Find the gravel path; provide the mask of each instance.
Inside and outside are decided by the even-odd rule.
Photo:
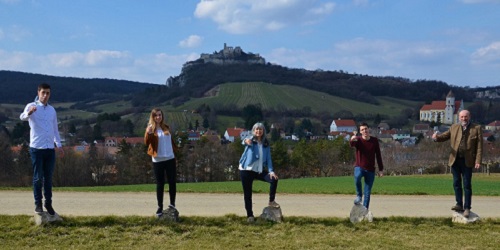
[[[156,197],[154,192],[123,193],[119,192],[54,192],[53,199],[53,206],[60,215],[87,216],[112,215],[124,216],[129,215],[152,216],[156,210]],[[370,209],[375,217],[403,216],[414,217],[447,217],[452,215],[451,207],[454,203],[454,196],[406,196],[372,195]],[[276,200],[281,206],[284,216],[333,217],[348,217],[353,204],[354,196],[342,195],[281,194],[278,193]],[[246,216],[242,194],[213,194],[191,193],[178,193],[176,206],[181,216],[220,216],[228,214],[235,214],[239,216]],[[32,215],[34,209],[32,192],[26,191],[0,191],[0,214],[15,215],[21,214]],[[500,197],[473,196],[473,211],[483,218],[500,218]],[[254,194],[253,200],[254,204],[254,213],[258,216],[267,204],[267,195],[261,194]],[[168,192],[165,192],[165,201],[168,201]]]

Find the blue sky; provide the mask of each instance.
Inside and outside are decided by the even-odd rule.
[[[168,77],[180,74],[184,62],[197,59],[201,53],[211,53],[222,49],[225,42],[229,46],[239,46],[246,52],[258,53],[269,62],[292,68],[335,70],[379,76],[395,76],[417,80],[421,79],[440,80],[452,85],[477,87],[500,85],[500,0],[346,0],[342,1],[304,0],[222,0],[205,1],[183,0],[122,0],[118,1],[94,0],[0,0],[0,69],[61,76],[122,79],[159,84],[164,84]]]

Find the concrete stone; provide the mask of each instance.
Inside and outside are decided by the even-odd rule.
[[[453,212],[452,215],[452,222],[456,223],[467,224],[476,222],[480,220],[480,217],[475,213],[470,211],[469,218],[467,218],[463,216],[463,212]]]
[[[350,214],[350,219],[351,223],[355,224],[364,221],[373,222],[373,216],[372,212],[367,209],[367,208],[360,204],[355,204],[352,208]]]
[[[262,213],[260,216],[261,219],[272,221],[279,223],[283,222],[283,217],[281,208],[277,208],[268,206],[264,208]]]
[[[174,222],[178,222],[180,221],[179,214],[178,210],[176,208],[168,207],[167,209],[163,210],[163,214],[159,217],[157,218],[160,220],[170,221]]]
[[[34,217],[31,220],[38,226],[45,224],[53,223],[63,221],[63,219],[56,213],[53,215],[51,215],[47,212],[43,212],[41,213],[35,213]]]

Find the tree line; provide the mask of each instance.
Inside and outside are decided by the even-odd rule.
[[[57,158],[54,179],[54,186],[83,186],[154,183],[151,158],[146,153],[146,148],[144,144],[132,145],[123,140],[118,143],[118,150],[116,154],[110,154],[105,147],[98,147],[92,144],[86,151],[78,151],[66,147],[64,156]],[[350,147],[347,138],[339,137],[333,140],[301,140],[297,142],[287,141],[277,138],[271,142],[271,152],[274,169],[281,178],[327,177],[336,176],[347,176],[352,175],[354,160],[354,149]],[[239,180],[238,162],[244,148],[239,138],[233,143],[223,144],[205,139],[195,142],[188,142],[186,134],[176,133],[176,140],[180,142],[180,151],[177,157],[178,182],[200,182],[233,181]],[[449,145],[445,143],[435,143],[429,140],[422,139],[420,143],[413,147],[404,147],[397,143],[382,143],[382,155],[386,175],[396,175],[450,173],[447,166]],[[19,151],[12,151],[7,136],[4,132],[0,132],[0,153],[2,157],[0,164],[0,186],[31,186],[32,171],[31,160],[27,144],[23,144]],[[483,163],[490,163],[490,172],[500,172],[499,164],[500,146],[498,142],[494,142],[485,144]]]

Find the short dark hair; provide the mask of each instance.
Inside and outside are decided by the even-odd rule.
[[[38,91],[42,89],[51,89],[50,85],[47,83],[42,83],[38,85]]]
[[[365,122],[363,122],[359,124],[359,127],[363,126],[367,126],[365,127],[369,128],[369,125]]]

